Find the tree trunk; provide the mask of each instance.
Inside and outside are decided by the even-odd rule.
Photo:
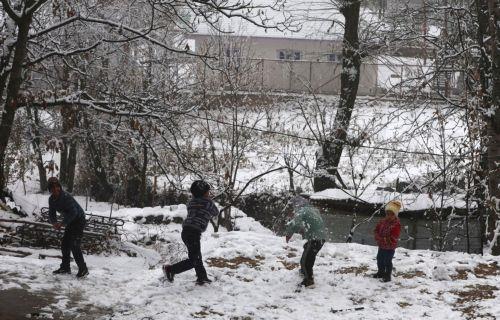
[[[76,169],[77,149],[77,141],[70,141],[73,139],[63,139],[64,143],[64,147],[61,151],[60,168],[60,179],[61,183],[65,188],[69,192],[73,192],[74,185],[74,181]]]
[[[321,154],[318,155],[314,180],[314,191],[320,191],[329,188],[333,188],[337,187],[337,179],[341,181],[338,171],[338,167],[343,149],[346,142],[348,129],[357,94],[360,76],[360,69],[361,61],[359,49],[358,28],[359,20],[360,4],[360,0],[350,0],[345,2],[340,9],[345,18],[345,27],[343,43],[343,57],[341,79],[341,88],[339,106],[335,117],[333,129],[330,134],[322,144],[321,149]]]
[[[89,150],[90,161],[98,186],[98,190],[93,194],[97,201],[109,201],[113,195],[113,189],[110,184],[109,184],[104,166],[102,165],[102,161],[100,151],[96,143],[93,138],[89,137],[87,139]]]
[[[69,106],[63,106],[61,110],[62,124],[62,132],[64,145],[61,151],[60,168],[60,178],[61,184],[65,187],[68,192],[73,192],[75,174],[76,170],[77,149],[78,145],[76,139],[72,136],[74,130],[78,125],[78,111]]]
[[[500,192],[499,188],[500,180],[500,98],[500,53],[498,49],[500,42],[500,32],[498,26],[500,22],[500,8],[496,0],[475,0],[478,21],[477,40],[481,50],[481,56],[479,62],[480,85],[481,89],[480,95],[482,110],[490,110],[493,114],[484,114],[486,125],[483,141],[486,141],[486,153],[482,155],[481,161],[483,172],[480,176],[480,188],[483,192],[479,209],[483,208],[486,212],[486,226],[482,225],[482,229],[485,233],[488,241],[487,249],[494,255],[500,255],[500,245],[499,241],[500,235]],[[485,36],[489,35],[488,42],[484,42]]]
[[[147,145],[145,142],[143,145],[143,164],[141,172],[141,178],[140,195],[140,199],[141,207],[143,207],[147,206],[147,174],[148,154],[148,150]]]
[[[488,16],[490,41],[489,45],[491,62],[491,104],[489,108],[495,111],[489,118],[487,124],[487,131],[488,179],[488,228],[491,253],[494,255],[500,255],[500,186],[500,109],[500,52],[499,48],[500,44],[500,2],[493,0],[487,0],[488,10]]]
[[[78,145],[77,141],[73,141],[69,146],[69,152],[67,160],[67,173],[65,182],[66,188],[68,192],[73,192],[76,169]]]
[[[97,143],[92,136],[90,125],[90,122],[84,114],[84,122],[85,129],[88,134],[86,138],[88,149],[89,164],[94,175],[95,182],[97,182],[97,185],[92,184],[92,194],[97,201],[109,201],[113,197],[114,191],[112,187],[109,183],[107,179],[107,175],[103,163],[100,150]]]
[[[289,180],[289,191],[290,193],[294,193],[295,191],[294,181],[294,177],[293,175],[294,173],[292,169],[288,168]]]
[[[32,131],[33,136],[32,139],[32,144],[33,150],[36,156],[36,162],[39,173],[39,181],[40,191],[43,192],[47,190],[47,177],[40,145],[41,145],[41,138],[40,133],[38,129],[39,123],[38,111],[35,109],[31,110],[31,107],[27,107],[26,110],[29,118],[32,124]]]
[[[32,19],[31,14],[18,21],[18,32],[14,55],[11,69],[6,90],[6,98],[0,122],[0,193],[6,186],[7,182],[5,158],[8,144],[14,121],[17,108],[20,88],[23,80],[22,76],[23,66],[23,62],[26,56],[27,51],[28,35]]]

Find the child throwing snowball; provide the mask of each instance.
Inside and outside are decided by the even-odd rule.
[[[190,190],[193,196],[187,206],[188,213],[187,217],[183,223],[183,228],[181,233],[181,237],[188,250],[188,259],[184,260],[173,265],[163,265],[163,271],[167,279],[172,283],[175,275],[194,268],[196,273],[197,278],[196,283],[199,285],[212,282],[207,276],[207,273],[204,267],[201,252],[201,247],[200,243],[201,235],[206,229],[210,219],[218,215],[219,212],[215,204],[210,198],[210,185],[202,180],[197,180],[192,183]]]
[[[316,209],[309,204],[308,200],[300,196],[296,196],[289,201],[289,216],[293,219],[286,225],[286,242],[288,242],[294,233],[300,233],[307,240],[304,246],[304,250],[301,259],[301,273],[303,274],[304,278],[301,285],[310,288],[314,286],[313,268],[317,254],[325,243],[324,225],[321,217],[317,209]]]

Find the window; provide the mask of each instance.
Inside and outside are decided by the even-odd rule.
[[[327,59],[327,61],[332,62],[342,62],[342,55],[340,54],[330,53],[326,55]]]
[[[300,51],[283,49],[282,50],[278,50],[278,54],[277,55],[279,60],[300,60],[302,59],[302,55]]]

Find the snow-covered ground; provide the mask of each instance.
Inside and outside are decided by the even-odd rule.
[[[173,284],[162,279],[161,263],[178,261],[186,256],[180,237],[181,226],[177,224],[147,225],[133,222],[139,216],[160,215],[169,218],[185,216],[185,205],[171,207],[138,209],[129,208],[115,211],[115,215],[127,220],[120,248],[135,253],[137,257],[131,257],[124,253],[85,256],[91,274],[86,279],[77,280],[74,275],[53,276],[51,272],[59,266],[59,259],[38,259],[39,253],[59,254],[58,250],[50,250],[6,247],[11,249],[29,251],[34,253],[24,258],[0,255],[0,289],[4,294],[16,289],[52,299],[39,312],[41,317],[70,319],[189,319],[194,318],[217,319],[484,319],[494,319],[500,315],[499,292],[500,258],[460,253],[397,249],[394,262],[395,270],[393,281],[387,285],[369,276],[376,271],[376,247],[356,244],[340,244],[326,243],[317,257],[315,271],[316,287],[295,292],[300,279],[298,265],[304,241],[296,235],[289,244],[241,212],[236,210],[236,225],[239,231],[214,233],[211,227],[202,235],[202,252],[209,276],[215,281],[210,285],[196,286],[194,270],[177,275]],[[0,305],[0,314],[6,309],[16,306]],[[152,239],[157,234],[156,240],[144,245],[146,238]],[[125,240],[134,240],[135,245]]]

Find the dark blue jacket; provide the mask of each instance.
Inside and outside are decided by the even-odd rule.
[[[188,214],[183,224],[183,227],[193,227],[203,233],[206,229],[210,219],[218,215],[219,211],[216,206],[214,202],[210,199],[206,198],[193,198],[187,205]]]
[[[72,195],[62,190],[60,195],[56,200],[52,194],[49,198],[49,222],[53,224],[57,222],[56,210],[63,214],[63,219],[62,224],[65,226],[69,225],[71,222],[78,218],[85,218],[85,212],[73,197]]]

